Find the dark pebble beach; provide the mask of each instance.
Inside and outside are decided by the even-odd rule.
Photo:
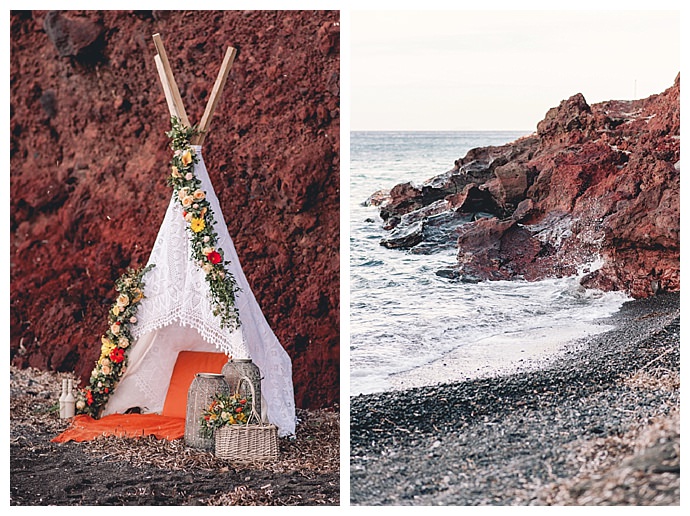
[[[680,367],[680,293],[626,302],[618,313],[603,322],[615,328],[572,344],[558,359],[548,362],[544,369],[448,384],[441,383],[413,389],[352,397],[350,416],[350,500],[352,505],[676,505],[680,503],[679,371]]]

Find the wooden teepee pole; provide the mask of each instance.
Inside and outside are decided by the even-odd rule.
[[[200,133],[192,139],[191,143],[197,145],[202,145],[204,138],[208,131],[214,113],[220,98],[223,89],[226,83],[228,75],[234,61],[236,54],[236,48],[228,47],[219,71],[219,73],[208,101],[199,126]]]
[[[174,116],[179,118],[179,114],[176,109],[172,94],[172,91],[169,83],[161,60],[160,55],[156,54],[154,58],[155,63],[157,68],[163,91],[165,96],[171,118]]]
[[[172,96],[172,101],[175,107],[175,109],[182,123],[187,127],[191,127],[191,125],[188,118],[176,83],[167,56],[164,46],[159,34],[158,33],[153,35],[153,40],[161,62]],[[165,88],[165,84],[163,84],[164,90]]]

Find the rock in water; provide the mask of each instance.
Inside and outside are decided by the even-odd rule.
[[[680,108],[679,104],[680,74],[671,87],[662,93],[636,101],[611,101],[588,105],[583,95],[577,94],[550,109],[533,134],[502,146],[473,149],[455,163],[453,169],[416,186],[410,183],[394,186],[388,197],[379,193],[381,215],[388,229],[396,228],[391,235],[396,247],[413,247],[418,252],[430,253],[447,246],[448,235],[457,236],[459,275],[480,279],[539,278],[572,274],[598,256],[603,260],[603,266],[582,279],[583,286],[625,291],[638,298],[680,289]],[[453,216],[458,213],[474,217],[477,211],[494,218],[469,222]],[[432,220],[443,221],[444,239],[433,228]]]

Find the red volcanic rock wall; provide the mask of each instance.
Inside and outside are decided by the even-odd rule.
[[[13,11],[10,16],[11,282],[11,363],[59,371],[74,370],[86,380],[97,358],[116,279],[127,268],[145,264],[172,193],[165,183],[170,153],[168,146],[169,115],[156,72],[152,34],[161,33],[190,121],[199,122],[227,46],[239,49],[204,146],[204,156],[245,273],[270,324],[292,359],[297,407],[314,408],[328,406],[339,400],[339,18],[338,12],[260,11],[99,11],[77,12]]]

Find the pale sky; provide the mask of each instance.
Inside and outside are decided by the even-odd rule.
[[[579,91],[590,104],[606,100],[642,98],[661,92],[671,86],[680,69],[680,11],[537,11],[533,10],[453,11],[388,11],[351,11],[350,16],[350,109],[352,130],[533,130],[549,109]]]

